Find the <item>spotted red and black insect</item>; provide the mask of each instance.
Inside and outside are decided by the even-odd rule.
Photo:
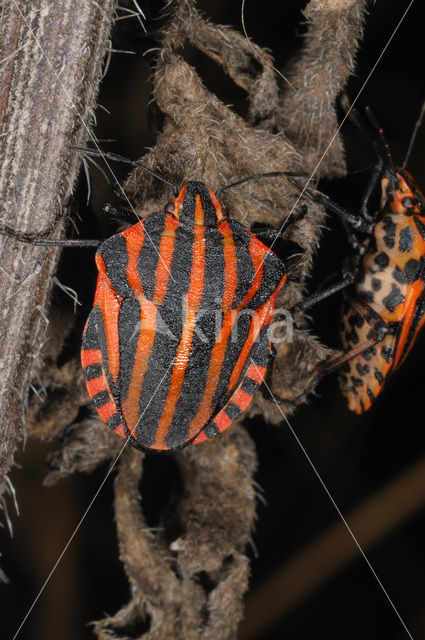
[[[265,376],[271,350],[268,328],[272,319],[278,293],[286,280],[285,267],[276,254],[240,223],[231,220],[214,193],[201,182],[188,182],[164,210],[150,214],[126,230],[102,242],[88,241],[90,245],[97,244],[96,263],[99,272],[93,308],[84,329],[81,357],[87,388],[98,414],[111,429],[138,449],[157,452],[176,451],[191,443],[198,444],[227,429],[248,407]],[[65,247],[69,241],[39,240],[37,244],[59,244]],[[35,240],[3,230],[7,234],[29,242]],[[70,246],[87,246],[87,242],[74,240]]]
[[[369,109],[369,116],[377,128],[385,153],[373,174],[364,198],[360,216],[354,216],[321,194],[305,190],[307,196],[323,204],[327,209],[337,213],[356,230],[348,235],[357,253],[346,262],[343,280],[301,305],[305,307],[345,287],[341,327],[341,340],[345,355],[331,361],[319,370],[319,376],[340,367],[339,381],[342,392],[348,400],[349,408],[359,414],[369,409],[376,398],[380,394],[387,379],[404,361],[425,322],[425,200],[411,175],[403,168],[394,167],[383,131]],[[380,206],[372,216],[368,211],[368,202],[380,179]],[[300,183],[289,177],[300,188]]]

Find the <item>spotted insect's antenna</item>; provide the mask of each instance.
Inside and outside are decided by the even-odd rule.
[[[288,177],[288,176],[299,177],[304,177],[298,173],[288,172],[283,172],[279,171],[277,172],[270,172],[255,174],[224,186],[220,188],[216,191],[216,196],[219,198],[224,191],[244,183],[252,181],[257,179],[271,177],[279,177],[283,176]]]
[[[415,123],[413,131],[411,135],[405,158],[401,167],[405,168],[407,164],[410,157],[413,146],[417,136],[419,130],[422,124],[422,121],[425,114],[425,100],[424,100],[418,117]]]
[[[77,146],[71,146],[70,148],[86,155],[95,157],[99,157],[132,165],[141,168],[154,177],[171,187],[176,198],[179,194],[179,190],[177,186],[163,178],[162,176],[156,173],[138,161],[133,161],[129,159],[114,153],[97,151],[89,149],[82,148]]]
[[[344,94],[341,99],[341,105],[347,114],[350,120],[357,128],[367,143],[371,146],[379,161],[381,167],[385,166],[391,170],[394,174],[395,169],[387,140],[382,127],[368,105],[365,109],[369,119],[376,130],[378,132],[379,138],[385,150],[385,155],[383,155],[382,150],[376,139],[371,134],[367,128],[357,109],[351,106],[348,96]]]
[[[385,156],[383,157],[379,149],[377,144],[372,141],[372,144],[378,156],[383,162],[391,171],[394,175],[396,173],[395,168],[391,154],[389,144],[382,126],[377,119],[372,110],[369,106],[366,106],[365,110],[370,121],[376,130],[385,152]]]

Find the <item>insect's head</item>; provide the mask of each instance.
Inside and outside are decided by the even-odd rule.
[[[382,207],[386,202],[394,213],[402,215],[425,215],[425,201],[423,196],[409,172],[403,168],[397,168],[395,171],[395,180],[393,173],[385,172],[382,178],[381,184],[382,188]]]
[[[192,181],[184,185],[179,194],[174,201],[166,205],[165,210],[179,220],[190,225],[216,226],[228,218],[228,214],[212,191],[201,182]]]
[[[386,136],[382,127],[369,107],[366,107],[366,111],[369,118],[378,133],[379,143],[371,141],[379,160],[379,165],[382,169],[381,188],[381,209],[387,204],[394,213],[402,215],[423,215],[425,212],[425,201],[423,196],[409,172],[404,168],[406,164],[412,146],[416,131],[422,117],[423,107],[420,118],[416,124],[405,160],[402,168],[395,167],[393,161]]]

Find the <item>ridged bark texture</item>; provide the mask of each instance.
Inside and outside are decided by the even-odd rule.
[[[27,2],[20,0],[4,0],[0,10],[0,156],[1,160],[0,181],[1,224],[22,232],[60,238],[64,232],[68,203],[80,164],[79,156],[69,149],[69,145],[83,142],[88,136],[110,27],[113,4],[112,0],[100,0],[96,3],[83,0],[42,0]],[[59,251],[51,248],[42,248],[16,242],[1,235],[0,240],[0,289],[2,293],[0,340],[0,487],[12,463],[15,449],[24,434],[24,420],[30,383],[39,366],[48,323],[47,308]]]

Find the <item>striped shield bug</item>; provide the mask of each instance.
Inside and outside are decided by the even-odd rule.
[[[304,189],[305,195],[339,215],[352,228],[348,236],[355,251],[346,261],[342,280],[301,303],[300,307],[305,308],[341,289],[345,289],[341,325],[341,341],[345,354],[321,366],[317,373],[319,377],[335,369],[340,369],[339,380],[342,392],[347,399],[349,408],[359,414],[369,409],[391,374],[402,364],[413,345],[425,321],[425,199],[412,177],[404,168],[394,167],[385,134],[369,108],[368,116],[378,132],[380,145],[376,141],[372,143],[380,160],[372,175],[363,200],[360,216],[353,215],[320,193]],[[375,213],[369,214],[369,202],[380,181],[380,203]],[[302,185],[292,177],[287,178],[302,190]],[[358,116],[353,116],[354,121],[360,126]]]
[[[282,261],[246,227],[230,218],[217,197],[223,190],[257,177],[282,175],[276,172],[247,178],[222,188],[215,194],[201,182],[188,182],[180,191],[172,185],[175,197],[163,210],[148,215],[129,228],[103,241],[65,240],[61,241],[36,239],[4,229],[0,231],[23,241],[44,245],[77,246],[97,246],[96,259],[98,277],[93,307],[88,317],[83,335],[81,359],[88,392],[101,419],[115,432],[143,451],[174,452],[192,443],[198,444],[227,429],[248,407],[265,376],[271,350],[271,343],[268,331],[274,312],[277,296],[287,277]],[[113,213],[128,219],[127,213],[109,206]],[[112,154],[102,154],[117,161],[123,158]]]

